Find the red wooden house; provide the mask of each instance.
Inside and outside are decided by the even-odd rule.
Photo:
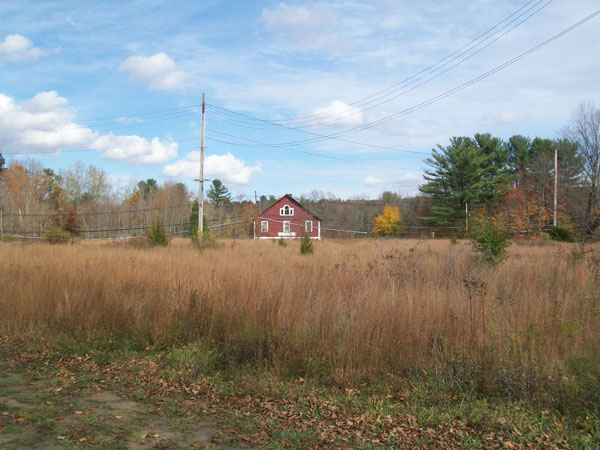
[[[286,194],[272,205],[263,211],[259,216],[258,220],[254,224],[254,239],[297,239],[309,235],[311,239],[320,239],[320,218],[310,212],[297,201],[293,198],[291,194]]]

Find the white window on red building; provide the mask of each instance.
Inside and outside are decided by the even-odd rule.
[[[261,222],[261,232],[268,232],[268,221],[264,220],[262,221]]]
[[[312,220],[307,220],[305,224],[305,230],[307,233],[311,233],[313,228]]]
[[[285,216],[290,216],[294,215],[294,209],[289,206],[290,205],[285,205],[284,207],[280,208],[280,215]]]
[[[290,232],[290,221],[284,221],[283,224],[283,232],[288,233]]]

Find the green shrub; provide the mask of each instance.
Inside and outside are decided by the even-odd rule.
[[[15,235],[8,233],[2,235],[1,240],[4,242],[8,242],[16,240],[17,238]]]
[[[301,241],[300,250],[301,254],[310,254],[314,253],[314,248],[312,240],[311,240],[309,235],[304,235],[304,236]]]
[[[552,240],[551,235],[545,232],[539,232],[538,237],[541,241],[547,242],[551,240]]]
[[[502,262],[506,257],[508,253],[506,249],[510,244],[508,237],[508,232],[502,230],[489,220],[481,220],[477,225],[472,237],[472,241],[484,261],[493,265]]]
[[[60,228],[56,227],[46,232],[44,236],[44,240],[51,244],[63,244],[71,242],[73,238],[73,235],[66,231]]]
[[[450,242],[453,246],[454,245],[458,244],[459,241],[458,241],[457,237],[453,235],[452,237],[451,235]]]
[[[282,247],[287,247],[287,242],[284,238],[280,238],[278,241],[278,245]]]
[[[219,242],[216,236],[210,233],[208,229],[204,229],[201,238],[197,239],[195,243],[198,249],[202,251],[206,249],[217,248],[219,247]]]
[[[167,246],[169,243],[168,238],[161,224],[160,217],[157,217],[154,223],[151,227],[147,234],[147,238],[148,242],[151,246],[158,246],[156,245]]]
[[[556,226],[551,228],[551,230],[549,234],[551,239],[555,241],[564,242],[574,242],[574,240],[569,229],[561,227]]]

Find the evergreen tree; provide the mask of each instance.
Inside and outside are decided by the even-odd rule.
[[[207,196],[216,207],[220,207],[231,202],[231,194],[228,189],[219,179],[214,179],[208,191]]]
[[[0,154],[0,174],[4,169],[5,171],[5,159],[3,157],[1,153]]]
[[[198,225],[199,203],[197,199],[193,202],[191,212],[189,220],[190,226],[190,232],[189,232],[192,242],[198,242]]]
[[[153,195],[158,189],[158,184],[155,179],[149,178],[149,179],[138,182],[137,187],[138,185],[138,190],[141,194],[143,199],[145,200]]]
[[[450,145],[446,147],[439,145],[437,149],[433,149],[432,156],[425,161],[432,168],[425,171],[424,178],[429,182],[419,187],[420,191],[431,196],[434,200],[434,204],[431,208],[431,216],[423,218],[433,224],[440,226],[449,226],[454,225],[464,217],[466,203],[473,208],[484,206],[489,206],[503,197],[506,185],[510,182],[509,157],[509,148],[503,141],[487,134],[476,134],[474,139],[467,137],[454,137],[450,139]]]

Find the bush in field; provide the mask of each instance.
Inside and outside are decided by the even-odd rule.
[[[280,238],[278,241],[278,245],[282,247],[287,247],[287,242],[284,238]]]
[[[162,246],[168,246],[169,242],[168,238],[163,228],[159,217],[157,217],[154,223],[151,227],[147,234],[147,239],[150,245],[153,246],[161,245]]]
[[[574,242],[574,240],[569,229],[562,227],[554,226],[551,230],[549,234],[551,239],[555,241],[564,242]]]
[[[73,205],[71,205],[68,211],[67,215],[63,224],[63,229],[64,231],[73,235],[79,235],[79,229],[81,225],[81,221],[78,215],[76,207]]]
[[[5,233],[7,234],[2,235],[1,240],[4,242],[9,242],[17,239],[15,235],[9,233]]]
[[[484,261],[492,265],[500,263],[507,257],[507,248],[510,244],[508,238],[509,234],[505,231],[497,227],[493,222],[488,219],[484,219],[478,223],[472,237],[472,241]]]
[[[60,228],[56,227],[46,232],[44,236],[44,240],[51,244],[63,244],[71,242],[73,238],[72,234]]]
[[[552,240],[551,235],[545,232],[540,232],[538,233],[538,237],[541,241],[546,242],[548,242]]]
[[[220,245],[218,240],[216,236],[210,233],[208,229],[205,229],[202,234],[202,237],[195,242],[197,247],[200,251],[207,249],[218,248]]]
[[[308,234],[304,235],[304,236],[301,241],[300,250],[301,254],[310,254],[314,253],[314,248],[313,243]]]

